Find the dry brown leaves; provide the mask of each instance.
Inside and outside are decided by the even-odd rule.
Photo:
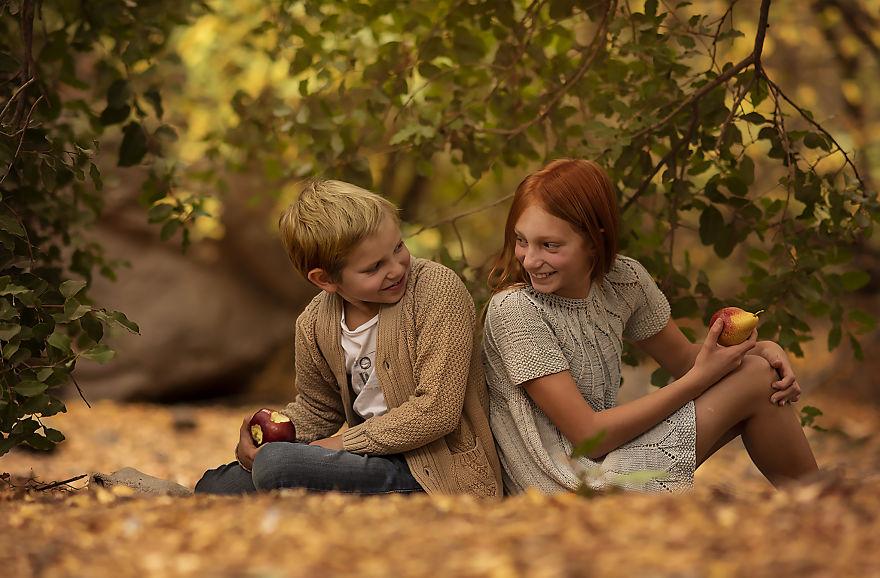
[[[246,497],[143,498],[124,489],[78,490],[62,487],[44,491],[0,484],[0,575],[14,577],[240,577],[407,576],[515,577],[607,576],[688,577],[859,577],[877,575],[880,563],[880,443],[877,436],[880,414],[876,407],[825,399],[808,399],[829,413],[823,424],[835,432],[809,435],[824,472],[818,478],[785,491],[773,492],[752,467],[740,447],[725,448],[698,472],[695,490],[680,496],[618,494],[588,500],[572,495],[549,497],[533,493],[486,505],[466,497],[396,496],[361,498],[336,494],[314,495],[290,491]],[[99,403],[92,410],[76,406],[57,423],[70,438],[54,455],[44,456],[18,451],[0,459],[0,471],[39,478],[34,484],[62,480],[91,471],[109,472],[127,465],[191,487],[205,469],[230,459],[244,409],[205,407],[189,412],[152,406]]]

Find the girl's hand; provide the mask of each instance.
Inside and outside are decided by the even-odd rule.
[[[696,380],[704,386],[703,391],[740,366],[744,356],[757,344],[757,332],[753,331],[747,340],[740,344],[732,346],[722,346],[717,343],[718,338],[724,327],[723,321],[719,319],[710,328],[707,337],[698,353],[693,366],[689,373],[694,371],[698,379]]]
[[[251,471],[255,456],[259,448],[255,445],[250,433],[249,423],[250,417],[245,417],[240,428],[240,438],[235,453],[236,458],[241,467],[247,471]]]
[[[797,380],[788,355],[777,343],[770,341],[762,341],[757,349],[753,352],[767,360],[770,365],[776,370],[779,377],[779,381],[774,381],[771,385],[776,391],[770,396],[770,403],[781,405],[788,403],[794,403],[798,401],[801,393],[801,388]]]

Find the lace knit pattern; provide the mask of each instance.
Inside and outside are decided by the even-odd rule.
[[[525,381],[569,370],[582,395],[596,412],[616,406],[620,379],[623,338],[636,342],[652,336],[666,326],[671,314],[668,302],[641,263],[618,254],[611,271],[600,284],[593,285],[586,299],[572,299],[540,293],[529,287],[520,287],[494,295],[487,310],[483,342],[483,360],[490,397],[490,420],[499,450],[507,492],[518,493],[531,486],[550,493],[576,489],[582,480],[596,488],[610,484],[641,491],[677,491],[691,486],[695,463],[696,426],[693,401],[688,403],[650,430],[606,455],[601,461],[569,458],[573,447],[520,386]]]

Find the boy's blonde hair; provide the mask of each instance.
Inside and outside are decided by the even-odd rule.
[[[282,241],[294,268],[306,277],[309,271],[316,268],[324,270],[333,281],[338,281],[347,256],[357,244],[377,231],[385,215],[399,223],[397,208],[383,197],[346,182],[331,180],[314,180],[306,183],[299,196],[280,216],[279,227]]]

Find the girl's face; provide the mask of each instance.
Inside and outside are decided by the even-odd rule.
[[[532,204],[525,209],[513,227],[516,237],[515,256],[529,276],[531,283],[535,290],[544,293],[554,293],[562,297],[582,299],[587,297],[590,286],[590,275],[593,265],[593,256],[584,237],[568,222],[550,214],[538,205]]]

